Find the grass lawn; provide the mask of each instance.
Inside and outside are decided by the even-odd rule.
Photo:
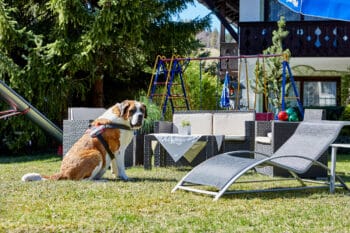
[[[58,171],[61,159],[53,155],[40,155],[36,156],[10,157],[0,157],[0,232],[255,232],[276,232],[280,233],[313,232],[350,232],[350,193],[339,188],[334,195],[329,194],[327,190],[316,190],[270,193],[229,195],[223,197],[216,202],[212,202],[212,197],[183,191],[170,192],[180,178],[187,172],[190,168],[154,168],[150,171],[146,171],[141,167],[134,167],[127,170],[128,176],[134,180],[127,182],[114,179],[109,171],[105,177],[110,179],[106,182],[81,181],[37,182],[24,183],[20,181],[21,176],[28,172],[36,172],[44,174],[52,174]],[[350,155],[339,155],[337,168],[350,187]],[[258,174],[249,174],[249,178],[259,178]],[[242,186],[249,187],[249,183]]]

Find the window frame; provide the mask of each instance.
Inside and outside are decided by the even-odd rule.
[[[279,3],[278,0],[264,0],[264,21],[267,22],[275,22],[274,20],[270,20],[269,18],[270,10],[270,2],[273,1],[274,1],[273,5],[278,6],[283,9],[285,8],[293,14],[297,15],[299,16],[299,20],[294,20],[296,19],[291,20],[287,18],[286,17],[286,21],[322,21],[326,19],[312,16],[304,16],[303,14],[297,13],[289,9],[285,6]],[[329,18],[328,20],[330,20]]]
[[[336,102],[334,106],[339,106],[341,101],[341,78],[339,77],[333,76],[335,77],[319,77],[301,76],[297,76],[299,77],[294,77],[295,81],[296,82],[300,83],[300,87],[299,94],[301,103],[304,103],[304,83],[307,82],[335,82],[336,84]],[[315,106],[309,105],[311,106],[302,106],[305,107],[333,107],[333,105],[321,106]]]

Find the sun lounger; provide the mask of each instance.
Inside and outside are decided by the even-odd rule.
[[[292,190],[292,187],[274,189],[252,190],[238,190],[226,191],[242,176],[260,165],[272,165],[287,170],[300,182],[301,186],[293,187],[296,189],[328,187],[332,193],[334,187],[340,186],[348,190],[347,186],[339,176],[335,176],[335,156],[332,156],[332,171],[325,165],[317,161],[322,154],[328,149],[335,140],[344,125],[349,125],[350,122],[330,121],[320,121],[318,122],[301,122],[293,134],[277,151],[272,154],[260,159],[243,157],[242,154],[251,153],[257,153],[249,151],[236,151],[220,154],[205,161],[194,168],[185,176],[181,180],[174,188],[173,192],[179,189],[213,195],[215,196],[214,200],[220,198],[223,194],[232,193],[271,191]],[[299,177],[298,175],[306,172],[312,165],[317,165],[327,170],[330,174],[330,181],[326,181],[306,180]],[[313,185],[305,185],[312,181]],[[217,191],[211,191],[213,186]],[[206,188],[210,187],[210,191],[202,187]],[[337,184],[334,183],[337,179]]]

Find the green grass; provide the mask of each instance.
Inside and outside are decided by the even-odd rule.
[[[127,175],[134,179],[129,182],[114,180],[110,172],[104,176],[110,180],[106,182],[80,181],[36,182],[25,183],[20,181],[21,176],[28,172],[38,172],[44,174],[52,174],[59,170],[60,158],[56,156],[45,155],[41,156],[0,157],[0,232],[270,232],[316,232],[350,232],[350,194],[342,189],[337,189],[336,194],[332,195],[326,190],[300,191],[257,194],[245,194],[224,196],[216,202],[212,202],[212,197],[183,191],[171,192],[176,183],[189,169],[185,168],[154,168],[150,171],[146,171],[141,167],[135,167],[127,170]],[[337,168],[350,186],[350,155],[339,155]],[[259,175],[251,174],[249,178],[259,178]],[[243,184],[242,187],[253,187],[248,184]]]

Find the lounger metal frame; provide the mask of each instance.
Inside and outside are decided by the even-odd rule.
[[[228,155],[238,155],[244,153],[257,153],[267,157],[267,158],[259,160],[244,168],[239,172],[229,179],[225,186],[216,192],[192,187],[197,184],[192,184],[186,181],[186,178],[191,175],[192,171],[182,178],[174,188],[171,192],[175,192],[178,188],[179,189],[195,192],[203,194],[214,195],[214,201],[218,200],[222,195],[227,194],[247,193],[258,192],[285,191],[307,189],[325,188],[329,188],[331,193],[335,192],[334,191],[335,187],[341,187],[347,190],[349,190],[348,186],[345,183],[342,178],[335,173],[336,154],[336,150],[332,149],[332,153],[331,160],[332,165],[330,169],[319,161],[303,156],[297,155],[287,155],[271,157],[268,157],[269,155],[263,153],[252,151],[240,151],[228,152],[220,155],[230,154]],[[228,188],[237,180],[248,171],[253,169],[258,166],[266,163],[270,165],[276,166],[276,164],[272,161],[281,158],[298,158],[308,160],[312,162],[315,165],[319,166],[328,171],[329,175],[329,181],[322,181],[306,179],[301,178],[295,173],[297,172],[291,170],[286,167],[278,166],[279,167],[287,170],[301,185],[300,187],[273,188],[268,189],[252,190],[241,190],[227,191]],[[271,180],[255,181],[253,180],[251,181],[235,182],[238,183],[259,182],[278,181],[275,179]],[[316,183],[320,185],[314,186],[307,186],[306,182],[307,183]],[[281,179],[284,180],[291,180],[289,179]],[[338,180],[338,183],[335,182]]]

